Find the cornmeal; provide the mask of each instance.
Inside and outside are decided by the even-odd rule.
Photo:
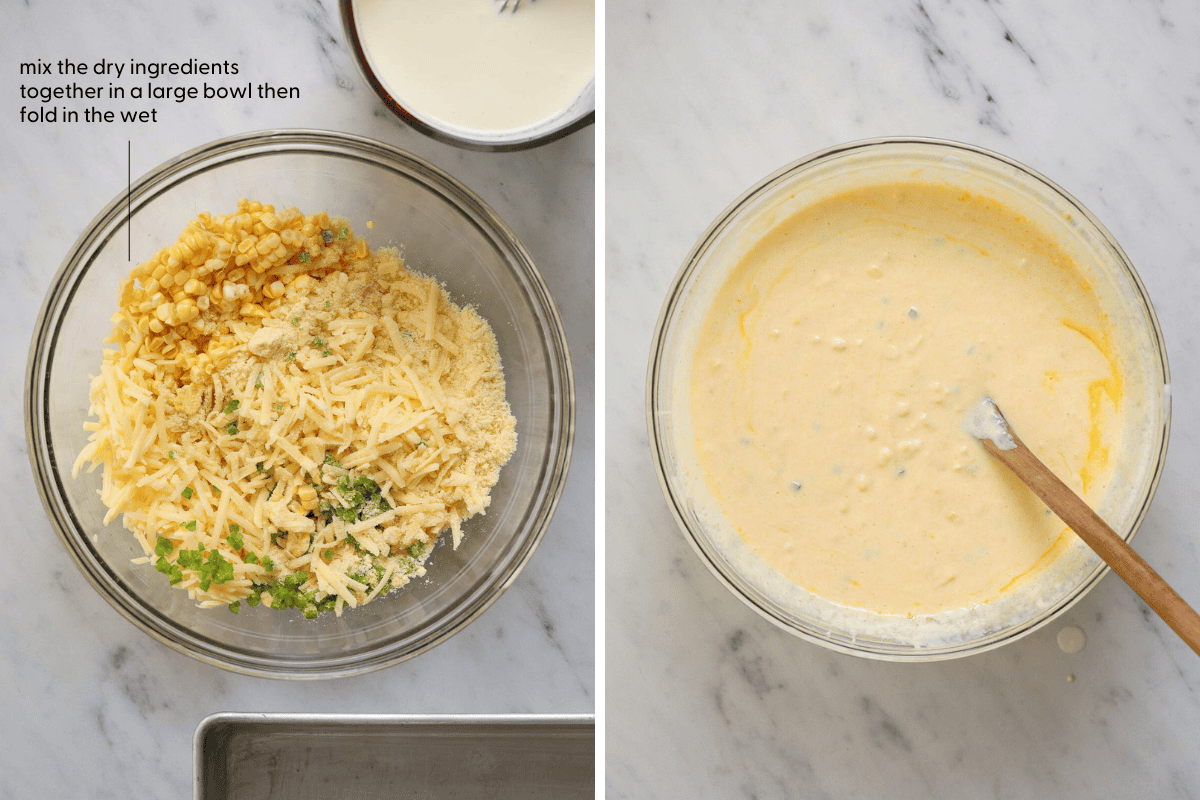
[[[1103,496],[1122,451],[1123,376],[1110,322],[1077,265],[1038,228],[994,200],[958,189],[920,182],[862,187],[817,203],[777,223],[734,267],[699,330],[692,369],[691,410],[700,465],[725,517],[757,555],[796,586],[841,606],[889,615],[925,615],[987,603],[1041,570],[1066,548],[1075,535],[963,429],[967,415],[983,395],[994,397],[1019,435],[1069,486],[1093,503]]]

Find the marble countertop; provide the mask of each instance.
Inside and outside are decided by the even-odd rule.
[[[1002,2],[794,3],[783,0],[664,3],[612,0],[606,6],[606,470],[606,779],[608,797],[771,798],[1075,798],[1200,796],[1200,660],[1112,574],[1063,617],[1020,641],[969,659],[916,665],[872,662],[825,651],[773,627],[732,596],[708,571],[678,529],[658,488],[645,429],[645,372],[653,328],[668,286],[698,235],[740,193],[784,164],[837,143],[886,135],[934,136],[968,142],[1004,153],[1047,175],[1084,203],[1113,233],[1136,266],[1157,308],[1173,369],[1173,437],[1158,494],[1136,540],[1138,550],[1192,605],[1200,605],[1200,532],[1194,474],[1200,455],[1200,362],[1195,315],[1200,302],[1200,50],[1200,9],[1184,3]],[[1060,650],[1055,637],[1068,624],[1085,631],[1087,646],[1075,655]]]
[[[364,83],[347,49],[334,0],[255,2],[200,0],[166,3],[29,0],[9,5],[0,44],[6,98],[0,142],[6,160],[0,201],[11,241],[2,276],[10,298],[0,328],[10,345],[0,356],[5,379],[0,391],[0,476],[9,491],[9,510],[0,535],[6,556],[0,559],[0,687],[0,797],[190,797],[192,732],[203,717],[218,711],[442,713],[585,712],[595,711],[594,443],[594,127],[533,151],[505,154],[467,152],[435,142],[399,123]],[[463,631],[424,655],[362,677],[299,684],[234,675],[177,653],[135,629],[104,602],[76,569],[45,518],[30,476],[22,413],[22,383],[32,327],[47,289],[69,247],[103,206],[126,189],[128,140],[134,178],[187,149],[236,133],[284,126],[335,129],[372,137],[407,149],[452,174],[483,198],[509,223],[541,269],[566,327],[575,373],[578,423],[571,471],[553,522],[527,567],[500,600]],[[237,61],[252,80],[299,86],[298,101],[159,103],[159,121],[149,124],[19,123],[19,62],[43,60]],[[68,77],[42,76],[39,85],[66,85]]]

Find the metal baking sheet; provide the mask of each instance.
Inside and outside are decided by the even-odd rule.
[[[195,799],[200,800],[266,800],[270,798],[337,800],[462,800],[482,798],[537,800],[571,800],[595,797],[594,715],[366,715],[218,713],[200,722],[194,737]]]

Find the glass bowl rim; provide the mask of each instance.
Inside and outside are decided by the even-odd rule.
[[[881,661],[920,662],[954,659],[990,650],[1022,637],[1051,622],[1089,593],[1110,568],[1103,561],[1071,591],[1022,623],[967,642],[938,647],[884,650],[856,647],[853,633],[847,632],[845,642],[817,630],[798,627],[787,616],[750,596],[740,584],[741,576],[728,574],[704,537],[693,529],[680,509],[678,498],[687,494],[665,470],[666,437],[659,419],[660,384],[666,368],[663,357],[669,338],[669,329],[687,288],[709,249],[745,207],[776,186],[817,166],[860,152],[902,146],[945,150],[947,155],[966,153],[1017,171],[1027,181],[1055,195],[1090,225],[1112,252],[1119,267],[1131,283],[1147,315],[1164,387],[1162,430],[1154,470],[1126,541],[1131,541],[1144,521],[1162,476],[1170,434],[1171,409],[1170,378],[1167,350],[1156,311],[1138,272],[1111,232],[1080,202],[1051,179],[1016,160],[980,146],[942,138],[911,136],[896,136],[857,140],[828,147],[786,164],[753,184],[717,215],[697,239],[671,282],[653,332],[646,382],[646,420],[655,470],[664,497],[677,525],[703,563],[728,591],[769,622],[797,637],[839,653]]]
[[[574,377],[567,340],[553,297],[525,247],[498,214],[462,182],[419,156],[378,140],[338,131],[296,128],[246,132],[204,143],[164,162],[130,183],[127,191],[114,198],[83,229],[50,282],[33,328],[25,374],[24,411],[27,448],[34,481],[48,520],[82,575],[115,610],[150,637],[190,657],[234,672],[260,677],[307,680],[350,676],[378,670],[419,655],[462,630],[498,600],[528,562],[549,525],[565,485],[576,430]],[[48,383],[53,361],[43,357],[56,340],[59,327],[76,288],[81,266],[120,228],[120,218],[132,205],[133,199],[152,201],[166,181],[180,175],[185,181],[209,163],[305,152],[332,157],[351,157],[379,168],[389,168],[418,182],[426,191],[440,190],[443,199],[506,254],[505,260],[517,272],[542,323],[552,400],[544,484],[533,496],[525,540],[513,547],[501,571],[487,574],[470,592],[472,603],[452,606],[431,625],[435,634],[414,643],[393,642],[391,646],[346,656],[324,656],[280,664],[275,658],[227,649],[154,612],[127,589],[104,560],[79,544],[87,535],[59,511],[71,507],[57,486],[60,463],[53,455],[46,418]]]

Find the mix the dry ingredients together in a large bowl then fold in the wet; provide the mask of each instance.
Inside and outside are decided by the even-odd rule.
[[[1039,228],[993,199],[946,186],[902,183],[864,187],[817,202],[775,225],[734,267],[697,334],[691,403],[697,450],[710,487],[728,520],[754,552],[789,581],[837,605],[888,615],[926,615],[988,603],[1039,572],[1063,552],[1075,535],[963,429],[971,410],[985,394],[996,398],[1016,430],[1073,489],[1096,505],[1123,455],[1121,436],[1123,377],[1111,324],[1077,265]]]
[[[457,548],[464,520],[485,511],[501,468],[515,450],[516,435],[494,333],[474,309],[455,306],[435,279],[409,272],[395,249],[370,250],[344,220],[242,200],[232,215],[199,214],[174,243],[138,267],[122,282],[111,342],[91,389],[91,437],[74,468],[103,466],[101,497],[108,509],[105,524],[120,514],[164,579],[185,590],[203,606],[298,608],[308,617],[362,604],[421,575],[438,535],[449,529]]]

